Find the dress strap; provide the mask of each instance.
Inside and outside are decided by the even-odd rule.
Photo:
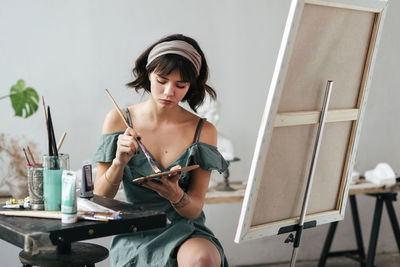
[[[194,143],[198,142],[200,135],[204,122],[207,119],[205,118],[200,118],[200,119],[197,126],[194,139],[193,143]]]
[[[129,110],[127,107],[125,110],[126,115],[127,113],[128,123],[131,128],[132,126],[133,128],[133,126]]]

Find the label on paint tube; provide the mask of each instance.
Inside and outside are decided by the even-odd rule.
[[[77,208],[76,185],[76,174],[72,171],[64,170],[62,176],[62,201],[61,205],[62,223],[73,223],[77,222]]]

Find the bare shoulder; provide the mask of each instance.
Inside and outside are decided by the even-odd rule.
[[[146,104],[145,102],[140,102],[142,103],[135,104],[128,107],[130,114],[134,121],[135,121],[135,117],[137,119],[141,117],[145,114],[147,109]]]
[[[116,132],[125,131],[126,127],[120,116],[116,110],[114,109],[113,108],[106,116],[103,125],[102,132],[103,134],[112,133]]]
[[[207,121],[205,121],[202,128],[200,135],[199,141],[205,143],[215,146],[217,145],[217,131],[215,126],[211,123]]]

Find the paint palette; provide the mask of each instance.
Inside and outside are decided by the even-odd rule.
[[[180,169],[169,171],[162,172],[156,173],[151,175],[133,179],[132,182],[139,184],[140,184],[149,180],[156,179],[154,178],[159,178],[163,176],[167,176],[171,174],[177,174],[178,172],[182,172],[180,173],[191,171],[195,169],[199,168],[199,165],[193,165],[185,167],[184,167]]]

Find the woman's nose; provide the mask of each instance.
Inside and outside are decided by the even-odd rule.
[[[169,96],[174,96],[174,90],[175,90],[172,84],[168,83],[167,83],[164,89],[164,95]]]

